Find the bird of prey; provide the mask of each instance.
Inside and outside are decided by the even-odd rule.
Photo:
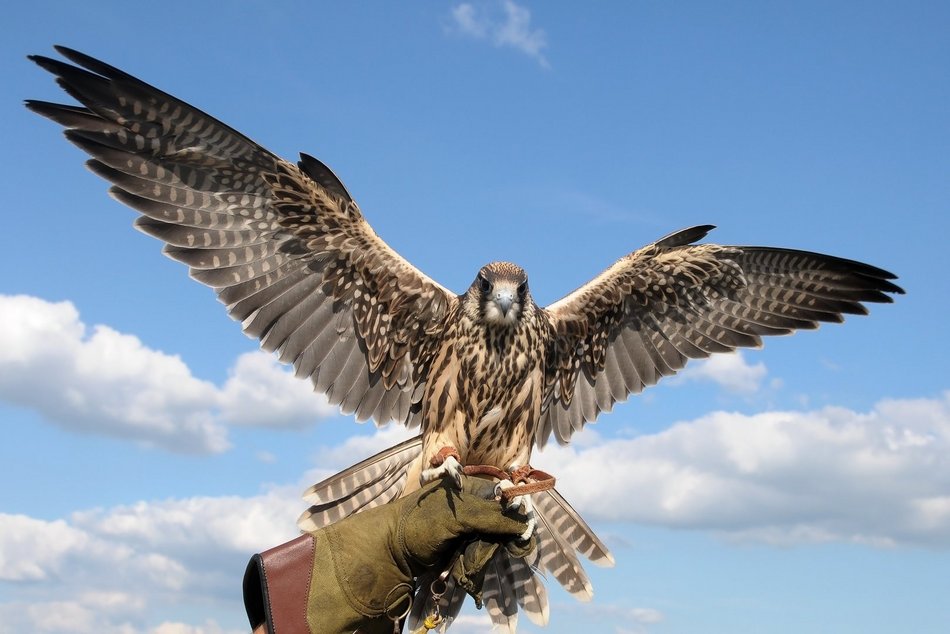
[[[304,154],[296,164],[283,160],[220,121],[114,67],[68,48],[56,47],[71,63],[32,55],[81,106],[28,101],[28,108],[64,126],[67,138],[90,155],[89,169],[112,183],[111,195],[140,213],[135,227],[165,242],[164,253],[188,266],[193,278],[212,288],[244,330],[347,413],[382,424],[392,420],[421,430],[420,435],[355,466],[311,489],[315,504],[302,517],[301,526],[313,528],[412,491],[433,455],[446,445],[456,448],[463,464],[527,465],[534,446],[542,447],[552,435],[561,444],[616,403],[684,367],[687,360],[761,345],[762,338],[843,320],[843,314],[866,314],[865,302],[891,302],[890,293],[903,293],[886,270],[850,260],[792,249],[699,244],[711,225],[680,230],[625,256],[589,282],[547,308],[534,303],[525,271],[513,263],[495,262],[483,266],[468,289],[457,295],[416,269],[375,234],[342,182],[321,162]],[[484,598],[492,619],[506,631],[514,631],[519,607],[536,623],[548,620],[547,594],[536,572],[548,572],[578,598],[590,598],[591,587],[577,553],[604,565],[613,561],[606,548],[555,489],[535,496],[539,546],[531,561],[518,560],[502,552],[488,567]],[[457,588],[443,599],[456,614],[463,593]]]

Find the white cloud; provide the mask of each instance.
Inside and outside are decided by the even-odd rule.
[[[633,620],[639,623],[648,624],[653,624],[661,622],[663,619],[663,614],[658,610],[651,608],[632,608],[630,612]]]
[[[83,604],[81,600],[64,601],[16,602],[0,604],[0,619],[6,631],[15,632],[35,632],[73,634],[87,633],[106,634],[136,634],[137,630],[130,623],[123,621],[119,615],[114,615],[111,619],[98,609]]]
[[[82,525],[95,526],[100,533],[138,540],[150,545],[168,545],[174,543],[185,549],[224,548],[238,552],[259,548],[279,538],[289,539],[297,534],[294,525],[297,513],[287,511],[301,505],[296,487],[279,488],[252,498],[225,497],[193,498],[152,503],[140,503],[131,507],[118,507],[106,513],[76,516]]]
[[[342,444],[330,447],[319,448],[315,461],[322,468],[328,468],[337,471],[419,434],[419,429],[408,429],[402,425],[391,424],[375,430],[372,434],[350,436]]]
[[[212,620],[206,620],[203,625],[198,626],[177,622],[166,622],[151,630],[149,634],[246,634],[246,630],[226,630]]]
[[[875,545],[908,544],[950,547],[950,465],[945,458],[950,450],[950,395],[949,391],[936,399],[882,400],[867,414],[834,407],[815,411],[766,412],[754,415],[716,412],[690,422],[679,423],[665,431],[632,439],[608,440],[583,448],[550,448],[533,461],[558,476],[561,491],[587,518],[716,531],[734,538],[786,544],[799,542],[848,541]]]
[[[57,573],[65,556],[69,553],[88,546],[89,536],[61,520],[46,522],[22,515],[0,515],[0,528],[2,528],[3,542],[0,546],[0,580],[11,581],[39,581],[44,580]]]
[[[105,326],[97,326],[90,332],[80,320],[77,309],[69,302],[52,303],[30,296],[0,296],[0,397],[9,402],[35,409],[49,419],[81,431],[92,431],[167,446],[175,445],[193,451],[221,451],[228,447],[225,430],[216,422],[208,406],[217,397],[214,386],[193,376],[181,359],[145,347],[136,337],[119,333]]]
[[[712,382],[731,392],[742,394],[751,394],[759,390],[763,381],[767,374],[766,366],[761,362],[751,365],[746,361],[741,351],[730,354],[716,354],[706,359],[692,362],[672,381],[686,382],[691,381]]]
[[[503,0],[499,6],[500,11],[486,5],[478,9],[470,3],[462,3],[451,9],[451,14],[454,30],[464,35],[477,39],[488,39],[495,47],[507,47],[516,49],[534,59],[543,67],[548,68],[549,64],[543,52],[547,45],[547,36],[542,29],[532,28],[530,10],[510,0]]]
[[[576,619],[588,624],[590,630],[601,631],[608,631],[609,626],[613,626],[612,631],[616,634],[646,634],[649,630],[649,626],[662,622],[665,618],[662,612],[653,608],[641,607],[612,603],[594,602],[588,603],[573,602],[556,606],[559,612],[573,613]],[[633,601],[633,596],[628,598]]]
[[[477,17],[475,7],[467,3],[462,3],[452,9],[451,14],[454,21],[460,32],[478,38],[484,37],[487,33],[488,27],[487,23]]]
[[[267,464],[272,464],[277,461],[277,457],[274,453],[264,450],[260,450],[255,453],[255,458],[262,463]]]
[[[302,428],[310,425],[319,418],[325,418],[338,412],[337,408],[329,405],[324,395],[314,393],[309,381],[299,379],[278,362],[275,356],[258,351],[243,354],[239,357],[220,393],[222,419],[231,424],[288,428]]]
[[[612,631],[618,634],[646,634],[648,625],[652,625],[662,620],[663,616],[659,611],[648,608],[632,608],[596,602],[584,603],[571,600],[567,602],[554,602],[551,606],[551,622],[546,626],[536,626],[522,616],[517,623],[517,633],[522,634],[543,634],[547,632],[573,631],[577,628],[566,627],[564,617],[572,613],[580,615],[580,622],[584,623],[588,630],[601,632]],[[453,634],[482,634],[496,631],[486,610],[468,612],[464,607],[462,614],[452,622],[449,632]],[[579,621],[576,617],[570,621],[572,626]],[[615,625],[614,630],[610,629],[610,625]],[[616,626],[619,622],[624,625]]]
[[[0,604],[0,620],[3,624],[4,631],[78,634],[246,634],[247,629],[225,629],[212,619],[206,619],[200,626],[173,621],[164,622],[153,628],[137,624],[143,609],[141,601],[127,594],[115,593],[113,598],[122,600],[122,605],[111,603],[104,606],[96,603],[96,597],[87,593],[76,600],[66,601],[48,601],[32,603],[12,603]]]
[[[186,570],[182,564],[160,552],[141,551],[126,543],[118,542],[63,520],[46,521],[19,515],[0,514],[0,565],[8,588],[25,590],[21,599],[0,604],[0,623],[14,631],[83,633],[87,632],[128,633],[142,631],[132,624],[140,619],[146,608],[148,596],[160,596],[180,591],[185,582]],[[42,589],[39,601],[35,588]],[[8,597],[17,595],[5,592]]]
[[[392,424],[377,429],[371,434],[351,436],[339,445],[328,447],[324,446],[317,449],[313,461],[316,466],[308,471],[302,479],[306,486],[319,482],[360,461],[412,437],[419,434],[419,429],[408,429],[401,425]]]
[[[492,631],[493,626],[490,618],[487,613],[486,609],[473,614],[461,614],[451,624],[450,632],[460,634],[474,634]]]
[[[18,582],[28,581],[61,582],[66,578],[74,581],[91,580],[105,571],[114,571],[114,579],[118,583],[124,574],[130,579],[139,579],[165,589],[178,589],[184,570],[180,563],[160,552],[139,551],[126,543],[117,543],[107,537],[78,525],[74,518],[69,522],[62,520],[46,521],[19,515],[0,514],[0,561],[4,566],[3,580]],[[119,584],[112,588],[103,589],[108,592],[121,590],[123,586]]]
[[[7,589],[5,595],[16,599],[0,605],[0,623],[20,631],[87,633],[216,634],[239,630],[228,629],[207,618],[207,606],[215,606],[240,624],[241,607],[235,600],[240,591],[240,580],[250,555],[295,537],[295,518],[303,507],[296,486],[272,490],[253,497],[193,498],[152,502],[75,513],[67,519],[48,521],[22,516],[0,514],[0,566]],[[197,624],[186,623],[176,615],[196,606],[203,619]],[[36,581],[43,581],[41,598],[37,600]]]
[[[180,452],[213,453],[228,449],[227,424],[299,428],[333,412],[322,395],[313,394],[308,383],[294,378],[269,355],[258,351],[240,356],[223,388],[197,378],[179,357],[148,348],[137,337],[100,325],[88,328],[71,302],[52,303],[35,297],[0,295],[0,400],[36,410],[47,419],[69,429],[119,437]]]

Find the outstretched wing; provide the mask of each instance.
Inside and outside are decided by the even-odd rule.
[[[30,58],[57,77],[57,82],[85,107],[28,101],[28,108],[65,126],[67,138],[92,156],[87,166],[114,184],[109,193],[142,214],[134,225],[165,242],[164,253],[188,265],[193,278],[213,288],[233,318],[268,351],[274,351],[346,413],[356,413],[360,420],[413,422],[430,353],[457,298],[409,264],[375,234],[340,181],[320,162],[303,154],[298,166],[284,161],[241,134],[191,106],[115,68],[68,48],[56,49],[78,66],[36,55]]]
[[[549,355],[545,408],[535,439],[541,447],[552,433],[562,445],[579,428],[630,395],[681,369],[688,360],[743,347],[760,347],[762,336],[787,334],[797,329],[816,329],[820,322],[843,322],[843,314],[867,314],[862,302],[892,302],[887,293],[903,293],[891,273],[862,263],[814,253],[785,249],[695,244],[714,227],[706,225],[678,231],[619,260],[592,281],[545,309],[556,334]]]

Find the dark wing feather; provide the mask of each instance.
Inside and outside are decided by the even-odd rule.
[[[555,335],[549,350],[545,406],[535,440],[542,447],[552,433],[562,445],[578,430],[620,401],[684,367],[689,359],[761,345],[761,337],[817,328],[820,322],[842,322],[844,314],[867,314],[864,303],[891,303],[890,293],[904,293],[893,281],[895,275],[867,264],[821,254],[777,248],[692,244],[713,228],[707,225],[683,230],[624,257],[587,284],[545,309]]]
[[[188,265],[193,278],[212,287],[247,334],[260,339],[263,348],[274,352],[348,413],[384,423],[393,418],[412,424],[432,348],[457,300],[454,295],[410,265],[375,234],[340,180],[320,161],[304,154],[297,166],[284,161],[236,131],[195,108],[115,68],[68,48],[56,49],[77,66],[38,55],[30,58],[57,77],[57,83],[85,107],[28,101],[28,108],[67,127],[66,137],[90,155],[89,168],[112,183],[112,196],[141,213],[135,227],[165,242],[165,254]]]

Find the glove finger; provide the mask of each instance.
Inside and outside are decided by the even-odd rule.
[[[467,476],[463,478],[463,485],[461,490],[476,497],[487,500],[491,500],[495,498],[495,494],[496,482],[492,480],[481,477],[473,476]]]
[[[497,536],[519,536],[527,530],[528,524],[513,513],[503,509],[497,500],[487,500],[463,492],[461,496],[462,512],[457,514],[457,518],[466,533]]]
[[[455,580],[457,586],[463,588],[474,600],[478,609],[482,608],[482,592],[487,564],[498,548],[498,544],[479,540],[469,544],[464,550],[462,554],[455,562],[452,568],[452,576]]]

